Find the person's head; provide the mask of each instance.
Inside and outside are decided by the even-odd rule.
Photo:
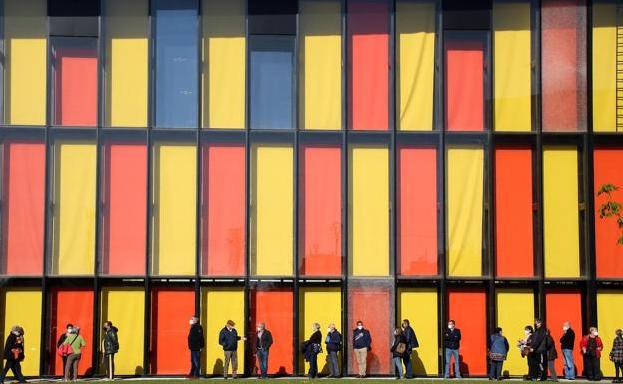
[[[259,332],[263,332],[265,329],[265,323],[261,322],[262,323],[258,323],[257,327],[257,331]]]
[[[589,337],[593,337],[593,338],[598,336],[598,331],[596,327],[590,327],[589,330]]]
[[[623,337],[623,330],[619,329],[618,328],[615,332],[616,336],[619,337]]]
[[[235,326],[235,322],[232,320],[228,320],[226,323],[226,328],[230,330],[234,328]]]
[[[72,332],[70,333],[75,334],[79,334],[80,330],[80,327],[76,325],[75,324],[72,328]]]
[[[542,327],[543,323],[542,319],[538,318],[536,318],[534,322],[535,324],[535,328],[538,329]]]
[[[312,324],[312,330],[315,332],[320,330],[320,324],[316,322]]]
[[[502,328],[500,327],[496,327],[494,330],[494,334],[500,335],[501,337],[502,333]]]
[[[448,320],[448,327],[451,331],[452,330],[454,329],[456,325],[454,320],[450,320],[449,322]]]
[[[363,322],[360,320],[356,322],[356,325],[357,329],[361,330],[362,328],[363,330]]]
[[[16,336],[20,336],[22,334],[21,329],[21,327],[17,325],[15,325],[11,327],[11,333],[15,335]]]
[[[569,321],[565,321],[563,324],[563,331],[566,331],[571,328],[571,323]]]
[[[395,336],[400,336],[402,333],[402,329],[400,328],[395,328],[394,333]]]
[[[198,323],[199,321],[198,317],[194,316],[190,318],[189,323],[190,325],[194,325]]]
[[[402,324],[402,328],[406,328],[410,326],[410,323],[408,319],[403,319]]]
[[[336,327],[334,323],[330,323],[328,327],[328,331],[331,333],[335,331],[336,329]]]
[[[532,334],[534,332],[534,328],[530,325],[527,325],[524,329],[525,334],[528,335]]]
[[[109,330],[112,329],[113,325],[111,321],[106,321],[103,326],[105,330]]]
[[[69,323],[66,326],[66,333],[72,333],[71,331],[73,327],[73,324]]]

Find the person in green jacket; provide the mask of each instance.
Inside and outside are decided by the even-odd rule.
[[[118,333],[118,329],[114,327],[111,321],[106,321],[103,326],[104,330],[104,336],[102,342],[104,360],[107,376],[109,380],[113,380],[115,367],[114,362],[114,355],[118,352],[119,348]]]
[[[67,336],[64,342],[64,344],[70,345],[73,349],[73,353],[67,357],[67,362],[65,368],[64,377],[64,381],[68,381],[71,380],[76,381],[78,377],[78,369],[81,358],[82,350],[86,345],[86,341],[84,339],[79,333],[80,328],[78,326],[74,326],[71,331]]]

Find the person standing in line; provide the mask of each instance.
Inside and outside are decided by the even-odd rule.
[[[559,341],[560,341],[561,350],[563,358],[564,375],[565,379],[570,380],[575,380],[575,368],[574,357],[573,353],[575,340],[575,333],[571,326],[570,321],[563,322],[563,333]]]
[[[70,322],[66,325],[66,329],[65,333],[61,334],[57,342],[56,348],[57,347],[58,348],[62,345],[63,345],[66,339],[71,333],[73,326]],[[66,367],[67,359],[68,356],[62,356],[63,366],[63,371],[64,373]]]
[[[509,349],[509,344],[507,339],[502,335],[502,328],[496,327],[493,334],[490,336],[488,344],[488,352],[490,363],[489,380],[502,380],[502,369],[504,361],[506,360]]]
[[[103,346],[104,360],[107,376],[109,380],[113,380],[115,368],[114,355],[118,352],[119,348],[118,333],[118,329],[114,327],[111,321],[106,321],[104,324],[104,337],[102,341]]]
[[[270,331],[265,328],[265,323],[259,323],[257,327],[256,352],[259,363],[260,369],[260,373],[259,377],[264,379],[267,378],[268,362],[269,354],[269,350],[273,343],[272,335]]]
[[[356,328],[353,332],[353,336],[352,340],[353,344],[353,348],[358,366],[358,378],[365,378],[367,374],[367,356],[368,352],[371,348],[371,336],[369,331],[365,329],[361,320],[356,322]]]
[[[341,350],[342,344],[342,335],[337,331],[334,323],[331,323],[328,328],[328,332],[325,341],[326,347],[328,354],[328,358],[331,372],[329,377],[336,378],[340,377],[340,369],[339,365],[338,354]]]
[[[518,346],[520,350],[522,358],[525,357],[527,361],[528,369],[528,375],[523,378],[530,380],[535,380],[539,377],[538,371],[538,367],[537,360],[533,358],[533,352],[531,350],[530,346],[532,342],[534,331],[533,327],[531,325],[527,325],[524,329],[525,337],[522,339],[518,340]]]
[[[312,328],[312,333],[309,339],[304,342],[304,354],[305,358],[309,363],[308,378],[313,379],[318,376],[318,370],[317,355],[322,352],[322,348],[320,343],[322,342],[322,335],[320,331],[320,324],[316,323],[313,323]]]
[[[222,347],[224,352],[224,372],[223,370],[224,379],[227,379],[230,361],[232,368],[232,378],[237,379],[237,370],[238,366],[237,355],[238,341],[242,340],[246,342],[246,337],[239,337],[233,320],[228,320],[224,328],[220,331],[219,338],[219,343]]]
[[[547,330],[546,342],[547,358],[547,364],[549,372],[549,376],[551,377],[551,381],[557,382],[558,380],[555,365],[555,361],[558,357],[555,342],[549,330]]]
[[[73,326],[70,333],[65,340],[63,344],[68,345],[73,349],[73,353],[68,356],[66,365],[65,370],[64,380],[69,381],[71,380],[76,381],[78,377],[79,364],[81,359],[82,349],[86,346],[86,342],[83,337],[79,334],[80,328],[76,326]]]
[[[404,379],[403,366],[402,367],[403,356],[407,350],[407,341],[404,336],[401,328],[395,328],[394,333],[394,339],[390,351],[392,354],[392,359],[395,371],[396,379]]]
[[[619,383],[623,382],[621,378],[620,373],[623,375],[623,332],[621,329],[617,329],[615,339],[614,337],[612,349],[609,355],[609,359],[614,363],[615,371],[615,378],[612,383]]]
[[[455,371],[455,376],[457,379],[461,379],[459,355],[461,336],[460,329],[456,328],[455,320],[449,320],[447,328],[444,332],[443,338],[445,353],[445,367],[444,378],[449,378],[450,374],[450,369],[451,359],[454,355]]]
[[[4,380],[9,370],[13,371],[14,378],[20,383],[27,383],[22,373],[21,366],[21,361],[23,361],[25,357],[24,352],[24,329],[17,325],[12,327],[9,335],[6,340],[4,347],[4,355],[3,357],[6,361],[5,365],[0,377],[0,383],[4,383]]]
[[[404,319],[402,322],[402,333],[406,340],[407,347],[405,352],[403,355],[403,362],[405,366],[405,376],[408,380],[413,377],[412,365],[411,358],[412,350],[419,347],[419,343],[415,333],[412,327],[410,327],[410,323],[408,319]]]
[[[538,318],[535,321],[535,330],[530,343],[530,357],[534,360],[533,364],[538,368],[538,379],[541,381],[547,381],[547,360],[548,362],[547,353],[547,333],[546,328],[542,320]]]
[[[199,323],[199,317],[193,316],[189,321],[190,327],[188,337],[188,347],[190,351],[191,361],[191,369],[189,375],[190,378],[198,378],[200,375],[200,359],[201,351],[205,346],[205,341],[204,332],[202,327]]]
[[[600,364],[601,351],[603,350],[603,344],[598,335],[597,327],[590,327],[589,334],[582,338],[580,345],[584,360],[584,369],[586,378],[590,381],[600,381],[601,377]]]

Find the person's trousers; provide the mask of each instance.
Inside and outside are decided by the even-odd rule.
[[[105,354],[104,357],[104,362],[105,364],[107,377],[111,380],[114,378],[115,365],[114,358],[114,354]]]
[[[600,363],[600,359],[596,357],[592,356],[584,355],[584,367],[585,375],[588,380],[601,380]]]
[[[318,374],[317,353],[310,353],[309,360],[309,364],[310,364],[308,373],[308,377],[311,378],[315,378],[319,375]]]
[[[357,348],[359,349],[354,349],[354,354],[355,352],[356,359],[358,366],[359,375],[362,376],[366,376],[367,366],[367,348]]]
[[[237,370],[238,366],[237,357],[237,351],[224,351],[225,358],[224,363],[224,377],[227,377],[230,362],[231,362],[232,370],[232,377],[237,377]]]
[[[555,366],[555,360],[548,360],[548,367],[549,375],[553,381],[558,379]]]
[[[564,369],[563,367],[564,373],[565,380],[566,379],[575,379],[575,366],[574,361],[573,350],[571,349],[562,349],[563,361]]]
[[[336,351],[329,351],[329,353],[328,357],[331,374],[331,376],[335,377],[339,377],[340,375],[340,371],[338,359],[338,352]]]
[[[449,377],[450,369],[450,365],[452,356],[454,356],[455,370],[455,378],[461,378],[460,370],[459,351],[458,349],[445,348],[445,370],[444,377]]]
[[[257,352],[257,356],[259,364],[260,370],[260,377],[265,378],[267,377],[268,359],[269,355],[269,351],[265,349],[258,349]]]
[[[618,379],[620,378],[619,374],[621,370],[621,374],[623,374],[623,362],[614,362],[616,379]]]
[[[502,360],[499,361],[495,360],[490,360],[490,365],[489,378],[492,379],[500,379],[502,376],[502,369],[504,361]]]
[[[199,377],[200,375],[200,356],[201,352],[199,351],[192,351],[191,349],[190,353],[191,361],[191,367],[190,376],[193,377]]]
[[[402,360],[404,364],[405,368],[405,377],[408,378],[412,378],[413,376],[412,368],[411,355],[412,351],[408,349],[407,349],[403,355]]]
[[[403,370],[402,361],[402,357],[393,357],[393,362],[395,369],[396,377],[402,378],[403,376]]]
[[[78,376],[78,369],[81,358],[81,354],[75,354],[75,353],[68,356],[64,374],[65,381],[72,380],[77,380]]]
[[[529,370],[528,375],[530,379],[535,379],[539,378],[539,368],[540,354],[532,352],[527,355],[527,359],[528,365]]]
[[[20,361],[16,360],[6,360],[6,362],[0,378],[0,382],[4,382],[4,380],[9,370],[13,371],[14,378],[20,383],[24,383],[25,381],[24,377],[22,373]]]

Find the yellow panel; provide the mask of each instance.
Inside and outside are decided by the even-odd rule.
[[[115,127],[147,127],[148,83],[148,0],[108,0],[106,7],[107,14],[106,21],[106,45],[108,52],[107,56],[106,87],[106,124]]]
[[[46,63],[46,2],[42,0],[5,0],[4,18],[5,22],[6,61],[8,65],[6,74],[5,105],[6,120],[9,124],[20,125],[46,125],[46,80],[47,76]]]
[[[498,0],[493,2],[494,54],[494,72],[495,120],[494,125],[496,131],[531,131],[531,41],[530,2],[519,0],[510,1]]]
[[[399,310],[400,318],[396,320],[398,327],[403,319],[409,319],[410,324],[417,336],[420,347],[414,350],[412,357],[414,373],[418,375],[429,375],[436,376],[438,372],[438,314],[437,291],[434,289],[401,289],[399,292]]]
[[[202,71],[203,95],[203,128],[236,128],[240,129],[245,127],[245,77],[246,71],[245,4],[245,0],[202,0],[203,21],[203,67]]]
[[[621,325],[621,320],[623,317],[623,291],[599,291],[597,294],[597,316],[598,322],[597,326],[600,331],[600,336],[604,346],[604,351],[602,352],[601,367],[604,376],[614,376],[615,373],[613,364],[607,361],[607,356],[611,350],[616,329],[623,328]]]
[[[123,375],[129,375],[142,374],[144,371],[143,363],[144,341],[144,322],[145,294],[142,288],[122,288],[104,288],[102,292],[101,310],[102,316],[100,327],[103,327],[103,321],[112,321],[113,325],[119,329],[118,335],[120,346],[119,351],[115,358],[115,373]],[[100,366],[100,371],[105,372],[104,366]]]
[[[526,360],[522,358],[516,346],[518,340],[525,337],[524,330],[525,326],[533,324],[534,320],[534,296],[532,291],[526,290],[500,290],[496,292],[497,326],[502,328],[505,336],[508,340],[511,348],[503,367],[503,372],[507,372],[510,375],[522,375],[527,373],[527,365]]]
[[[293,274],[293,194],[294,187],[293,178],[293,146],[254,145],[252,149],[252,159],[253,169],[251,185],[252,186],[251,197],[252,220],[251,243],[252,273],[256,275],[288,276]]]
[[[54,212],[54,243],[52,267],[52,274],[69,275],[89,275],[94,273],[96,190],[96,144],[80,142],[58,142],[55,147],[56,161],[55,169]]]
[[[312,324],[319,323],[324,337],[329,324],[334,323],[346,342],[350,331],[340,329],[342,308],[341,305],[341,293],[340,288],[300,288],[299,299],[299,308],[300,312],[298,317],[299,325],[299,341],[308,340],[312,333]],[[328,372],[329,368],[327,361],[326,347],[323,343],[323,353],[318,355],[318,368],[319,372]],[[303,362],[303,358],[299,353],[299,369],[305,369],[301,373],[306,373],[309,368],[309,363]]]
[[[154,206],[152,275],[195,275],[196,237],[196,147],[192,145],[170,144],[159,144],[155,147],[154,172]]]
[[[450,147],[447,154],[448,170],[447,180],[448,186],[447,198],[448,210],[447,214],[448,252],[448,275],[453,276],[480,276],[482,272],[482,248],[483,196],[484,183],[483,176],[483,149],[479,147]]]
[[[593,131],[616,131],[616,61],[616,2],[612,0],[606,1],[602,0],[593,2],[592,12],[593,16],[592,43],[592,59],[593,71],[592,75],[593,93]]]
[[[300,17],[299,21],[301,40],[300,56],[301,70],[300,92],[301,126],[305,129],[320,129],[331,130],[340,129],[342,125],[342,86],[341,17],[341,5],[339,1],[331,0],[302,0],[300,4]]]
[[[544,146],[543,160],[544,220],[544,242],[545,276],[549,278],[564,277],[579,277],[580,273],[578,191],[578,155],[576,147],[560,147]]]
[[[4,351],[4,343],[10,332],[11,326],[18,325],[24,328],[24,332],[25,360],[21,363],[22,371],[25,376],[38,376],[40,364],[41,326],[42,294],[38,289],[15,289],[8,289],[3,291],[2,300],[3,315],[1,319],[3,322],[2,332],[4,332],[0,337],[0,350]]]
[[[201,322],[206,327],[205,331],[206,343],[206,352],[202,366],[202,371],[208,374],[223,374],[223,366],[222,362],[224,358],[223,350],[218,341],[220,332],[228,320],[233,320],[236,324],[236,326],[239,336],[245,336],[244,305],[244,292],[242,288],[229,288],[227,289],[215,288],[202,289],[202,317]],[[244,366],[244,341],[239,341],[238,358],[239,374]],[[280,342],[288,342],[284,340]]]
[[[351,272],[353,276],[389,276],[389,152],[387,147],[360,147],[351,148],[350,155],[349,206],[349,259],[351,263]]]
[[[400,130],[433,130],[434,67],[435,43],[435,1],[427,0],[410,1],[406,0],[396,2],[396,18],[397,38],[399,46],[397,50],[397,58],[399,69],[396,73],[398,86],[396,92],[397,104],[398,126]]]

